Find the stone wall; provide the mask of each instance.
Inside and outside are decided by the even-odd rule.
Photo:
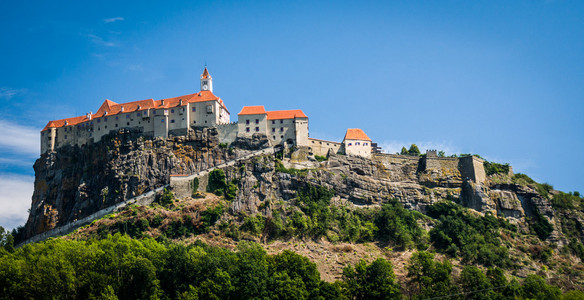
[[[92,214],[59,227],[57,227],[34,236],[17,245],[18,248],[27,244],[42,241],[52,237],[62,236],[67,234],[82,226],[88,225],[95,220],[102,218],[107,215],[121,210],[128,205],[136,204],[139,205],[149,205],[155,201],[158,194],[162,193],[164,189],[168,187],[168,185],[159,188],[136,197],[100,210]]]
[[[484,183],[486,179],[486,174],[484,168],[484,161],[478,157],[472,156],[463,157],[459,158],[459,163],[458,167],[463,178],[463,179],[467,179],[467,178],[472,180],[476,183]]]
[[[458,158],[442,157],[430,157],[426,156],[424,159],[425,165],[425,170],[432,169],[458,169],[459,161],[458,163]]]
[[[334,154],[338,153],[339,150],[341,146],[341,143],[323,140],[316,139],[312,138],[308,138],[308,146],[311,150],[311,152],[315,155],[323,156],[327,156],[330,150]]]
[[[225,143],[230,144],[235,141],[237,137],[238,129],[238,124],[237,122],[233,122],[233,123],[217,125],[218,136],[220,144],[221,143]]]

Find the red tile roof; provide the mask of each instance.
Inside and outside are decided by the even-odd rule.
[[[122,113],[122,106],[124,109],[123,113],[139,111],[150,109],[170,108],[180,106],[182,100],[182,105],[186,105],[186,103],[192,103],[212,101],[218,101],[223,108],[228,111],[222,100],[209,91],[201,91],[201,92],[193,94],[159,100],[148,99],[118,104],[110,100],[105,100],[96,113],[91,115],[93,118],[97,118]],[[85,116],[80,116],[59,120],[49,121],[42,131],[44,131],[51,127],[61,127],[66,126],[64,121],[67,121],[67,125],[74,125],[90,120]]]
[[[206,67],[205,68],[203,74],[202,73],[201,78],[206,79],[211,77]]]
[[[303,110],[283,110],[281,111],[268,111],[267,114],[267,119],[269,120],[286,119],[303,118],[307,118],[307,116],[301,111]]]
[[[266,114],[266,112],[264,106],[244,106],[241,111],[238,115],[251,115],[262,114]]]
[[[364,140],[371,141],[371,139],[365,134],[363,130],[356,128],[352,129],[347,129],[346,136],[345,134],[344,140]]]

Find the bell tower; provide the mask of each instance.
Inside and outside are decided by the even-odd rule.
[[[206,67],[205,67],[204,71],[200,77],[200,90],[203,91],[209,91],[213,92],[212,78],[209,73]]]

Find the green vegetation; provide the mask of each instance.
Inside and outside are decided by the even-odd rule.
[[[350,299],[401,299],[401,293],[399,285],[396,281],[394,272],[391,263],[384,259],[378,258],[369,265],[363,259],[354,267],[348,266],[343,269],[343,278],[345,295]]]
[[[193,179],[192,186],[192,192],[194,196],[198,191],[199,185],[200,184],[199,179],[200,178],[196,177]]]
[[[495,266],[506,267],[514,265],[509,257],[508,250],[502,243],[500,237],[500,230],[516,231],[516,228],[503,219],[497,218],[489,214],[482,216],[474,216],[465,209],[454,203],[443,201],[428,207],[428,215],[441,221],[430,231],[430,238],[435,248],[454,257],[460,256],[465,263],[477,263],[487,266]]]
[[[237,194],[238,189],[236,184],[233,181],[228,183],[226,181],[226,177],[224,171],[221,169],[213,169],[209,174],[208,184],[207,187],[207,191],[215,194],[219,196],[224,196],[228,200],[234,199]]]
[[[333,192],[321,186],[306,185],[298,191],[297,206],[300,210],[293,210],[287,213],[280,210],[275,210],[271,219],[258,215],[244,217],[240,230],[256,235],[263,234],[272,239],[280,237],[291,237],[295,236],[316,238],[325,237],[331,241],[365,242],[377,240],[397,248],[404,249],[416,247],[422,249],[428,246],[428,234],[417,223],[418,219],[426,218],[420,213],[406,209],[396,200],[391,200],[380,208],[353,209],[343,206],[330,205]],[[226,225],[222,229],[233,233],[233,228]]]
[[[559,192],[554,194],[551,200],[552,206],[557,209],[571,209],[582,208],[581,204],[584,200],[584,198],[581,197],[579,192],[571,192],[569,193]]]
[[[175,197],[173,192],[168,189],[165,188],[162,195],[158,197],[157,202],[158,203],[163,206],[166,207],[167,207],[173,203],[174,203]]]
[[[329,159],[325,156],[316,155],[314,156],[316,160],[320,162],[328,160]]]
[[[408,150],[408,155],[413,156],[419,156],[421,153],[417,145],[416,144],[412,144]]]
[[[539,194],[544,197],[549,198],[549,193],[553,190],[553,186],[549,184],[545,183],[541,184],[532,179],[528,176],[524,174],[520,173],[518,173],[513,175],[512,180],[513,183],[525,186],[529,186],[535,189],[538,193]]]
[[[299,176],[306,176],[309,170],[307,169],[302,169],[286,168],[280,160],[276,160],[275,165],[276,172],[286,173],[289,174]]]
[[[536,209],[533,216],[528,220],[529,222],[530,227],[537,235],[541,240],[543,240],[547,239],[554,229],[553,227],[545,217],[540,214]]]
[[[509,173],[510,167],[508,163],[502,164],[491,162],[485,160],[483,164],[484,164],[484,168],[486,173],[488,176],[496,174],[503,174],[505,175]]]

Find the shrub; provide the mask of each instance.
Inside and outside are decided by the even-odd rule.
[[[174,193],[170,191],[171,190],[165,188],[162,195],[159,197],[158,202],[159,204],[163,206],[167,206],[173,203],[175,198]]]
[[[192,190],[193,194],[196,194],[198,190],[199,186],[199,178],[197,177],[195,177],[192,183]]]
[[[225,174],[223,170],[221,169],[213,169],[209,174],[208,180],[207,191],[208,192],[214,193],[219,190],[222,191],[225,189],[226,185]]]
[[[508,163],[502,164],[492,162],[484,161],[484,167],[485,171],[488,176],[496,174],[508,174],[510,169],[510,167]]]
[[[315,159],[320,162],[325,161],[328,159],[326,156],[315,155]]]

